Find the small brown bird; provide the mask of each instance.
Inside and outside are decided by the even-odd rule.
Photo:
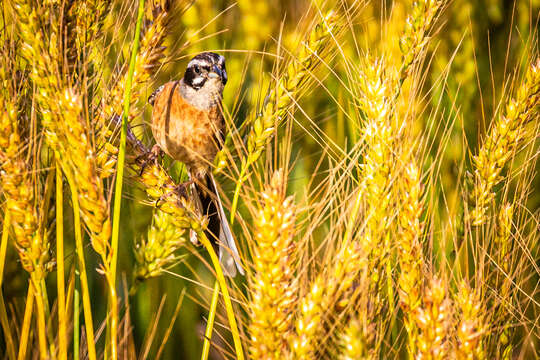
[[[211,170],[212,163],[222,143],[222,133],[225,125],[221,105],[223,90],[227,80],[224,56],[209,52],[204,52],[194,57],[188,64],[183,77],[180,81],[172,81],[160,86],[147,100],[154,106],[152,114],[152,132],[158,146],[173,159],[183,162],[186,166],[189,174],[194,201],[209,219],[207,235],[209,239],[218,245],[220,261],[226,274],[230,276],[236,276],[236,270],[244,274],[240,259]],[[191,240],[197,242],[196,234],[192,233]]]

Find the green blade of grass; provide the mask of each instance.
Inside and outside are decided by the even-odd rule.
[[[131,87],[134,73],[144,11],[145,0],[139,0],[137,20],[129,67],[127,80],[124,93],[124,108],[122,116],[122,125],[118,158],[114,200],[113,225],[112,229],[111,246],[112,259],[110,261],[109,287],[110,287],[109,309],[111,312],[111,320],[108,324],[107,334],[109,332],[110,355],[112,359],[117,359],[117,341],[118,313],[116,295],[116,275],[118,251],[120,220],[120,216],[125,158],[127,131],[127,124],[129,112],[131,93]]]

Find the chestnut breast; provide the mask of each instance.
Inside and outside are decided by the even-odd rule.
[[[182,96],[179,90],[180,82],[168,82],[156,97],[152,114],[152,130],[155,140],[162,150],[174,159],[183,162],[194,174],[205,172],[212,163],[219,148],[219,138],[223,128],[223,119],[219,103],[208,109],[200,109],[188,103]]]

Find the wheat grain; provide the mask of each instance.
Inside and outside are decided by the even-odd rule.
[[[381,306],[384,264],[380,259],[389,259],[388,254],[390,250],[388,231],[391,225],[390,216],[393,201],[391,183],[395,173],[396,163],[396,147],[399,135],[396,122],[396,118],[392,112],[395,97],[396,85],[395,72],[388,67],[384,58],[372,59],[369,56],[363,59],[358,72],[357,90],[358,94],[357,104],[359,109],[365,116],[365,123],[361,129],[365,146],[361,168],[360,190],[366,205],[365,214],[365,225],[359,240],[368,257],[372,287],[371,292],[377,294],[376,307]]]
[[[208,220],[206,217],[198,213],[193,203],[180,194],[174,181],[162,167],[156,164],[148,164],[142,173],[137,179],[143,186],[152,203],[158,204],[160,210],[172,216],[174,220],[175,226],[180,228],[191,229],[198,233],[202,233],[206,228]],[[140,171],[140,167],[135,165],[135,171]]]
[[[345,310],[350,310],[350,306],[354,306],[354,302],[360,290],[367,291],[364,287],[359,286],[365,277],[367,268],[366,254],[359,241],[345,241],[340,245],[340,249],[326,271],[316,277],[310,285],[309,291],[299,302],[299,313],[295,325],[295,332],[290,341],[292,359],[311,359],[315,357],[318,350],[318,342],[323,340],[326,316],[330,313],[337,317]],[[363,313],[368,320],[372,319]]]
[[[47,294],[44,282],[47,271],[47,262],[49,258],[49,244],[43,224],[46,221],[39,217],[35,196],[39,188],[30,175],[30,167],[24,157],[24,145],[19,132],[18,111],[16,100],[16,87],[7,76],[6,69],[14,65],[15,60],[10,57],[3,57],[0,72],[0,80],[2,87],[0,91],[0,159],[2,165],[0,169],[0,179],[7,202],[6,207],[11,223],[4,226],[5,231],[9,230],[9,225],[13,227],[16,245],[23,268],[30,274],[29,288],[35,293],[37,316],[37,333],[41,359],[47,358],[48,351],[45,326],[49,311],[47,301]],[[26,350],[26,344],[20,350],[23,355]],[[51,343],[51,353],[55,347]]]
[[[72,62],[77,58],[83,58],[92,64],[92,71],[98,66],[103,57],[100,53],[99,43],[103,38],[102,26],[110,8],[111,0],[102,1],[94,0],[89,1],[76,1],[70,4],[68,14],[68,33],[69,37],[66,42],[66,49],[68,56]]]
[[[402,53],[402,62],[400,70],[400,81],[403,82],[406,77],[410,76],[423,51],[425,50],[429,40],[429,36],[438,15],[445,4],[447,0],[422,0],[415,1],[413,7],[411,15],[407,19],[405,29],[400,40],[400,46]]]

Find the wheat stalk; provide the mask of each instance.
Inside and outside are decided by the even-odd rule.
[[[356,92],[358,92],[357,105],[365,119],[365,123],[361,130],[365,147],[363,153],[363,163],[361,167],[360,191],[365,202],[365,225],[359,238],[367,254],[370,271],[371,288],[370,292],[376,297],[375,304],[376,308],[382,306],[384,270],[388,265],[390,246],[388,231],[392,223],[390,214],[393,206],[392,188],[391,184],[396,172],[396,158],[398,151],[399,130],[393,110],[398,87],[395,73],[387,64],[384,58],[372,59],[366,56],[359,67]],[[390,292],[392,285],[388,284],[388,298],[393,302],[393,296]],[[387,282],[392,281],[387,275]]]
[[[13,229],[16,247],[23,267],[30,274],[29,291],[35,292],[38,330],[37,332],[41,358],[45,358],[48,355],[45,324],[47,320],[46,316],[49,310],[45,309],[47,296],[44,281],[47,271],[47,264],[49,257],[49,244],[43,224],[44,220],[40,216],[36,202],[36,197],[39,185],[35,184],[30,174],[31,167],[25,159],[25,146],[19,132],[17,97],[16,87],[5,71],[16,64],[12,56],[7,56],[2,59],[2,67],[0,71],[0,80],[2,88],[0,92],[0,164],[0,180],[6,199],[6,214],[4,226],[3,243],[7,238],[9,227]],[[23,342],[20,347],[20,353],[25,353],[27,344]],[[29,334],[23,333],[20,338],[25,338]],[[50,349],[54,349],[53,343]]]
[[[429,41],[429,36],[438,14],[445,3],[445,0],[427,0],[415,2],[400,40],[400,46],[402,53],[401,65],[397,73],[387,65],[384,57],[372,60],[368,57],[364,60],[359,69],[359,75],[356,80],[359,99],[358,105],[366,120],[366,124],[362,130],[366,146],[364,163],[362,167],[363,183],[368,204],[365,240],[367,249],[378,249],[377,243],[381,240],[376,237],[384,233],[388,225],[386,221],[390,205],[390,186],[391,172],[394,168],[396,163],[396,146],[400,142],[402,134],[393,110],[403,82],[412,74],[413,65],[418,62]],[[374,281],[378,282],[380,274],[374,273]]]
[[[12,97],[8,90],[3,90],[0,95],[0,107],[3,111],[0,115],[0,161],[3,165],[0,169],[0,175],[3,191],[6,197],[6,211],[10,214],[4,219],[11,223],[3,225],[6,232],[11,224],[13,229],[16,245],[23,268],[30,273],[30,288],[36,295],[36,300],[39,346],[42,360],[48,355],[45,322],[45,299],[47,295],[43,287],[43,283],[47,270],[46,264],[49,258],[49,244],[43,230],[40,226],[40,221],[35,202],[34,184],[30,176],[29,168],[22,156],[24,147],[18,129],[16,104],[11,101]],[[9,82],[3,69],[0,70],[3,85],[9,88]],[[20,350],[23,354],[26,350],[26,344]]]
[[[102,259],[105,275],[109,274],[109,240],[111,231],[108,205],[103,193],[103,185],[96,171],[94,152],[82,114],[82,100],[74,89],[63,84],[58,67],[61,62],[58,47],[58,24],[54,7],[33,6],[29,1],[16,0],[15,6],[20,34],[22,39],[21,54],[33,67],[30,77],[38,89],[36,96],[41,112],[42,121],[48,146],[54,150],[64,172],[70,181],[70,186],[75,197],[71,201],[80,205],[80,213],[90,232],[93,247]],[[52,24],[49,29],[49,38],[45,39],[39,24],[44,17],[52,18]],[[87,323],[89,343],[89,355],[91,359],[95,358],[92,323]],[[91,318],[91,310],[89,304],[89,295],[87,289],[83,293],[85,301],[85,317]],[[42,301],[38,295],[36,299],[39,308]],[[82,246],[77,250],[80,259],[82,255]],[[42,285],[36,285],[37,292]]]

